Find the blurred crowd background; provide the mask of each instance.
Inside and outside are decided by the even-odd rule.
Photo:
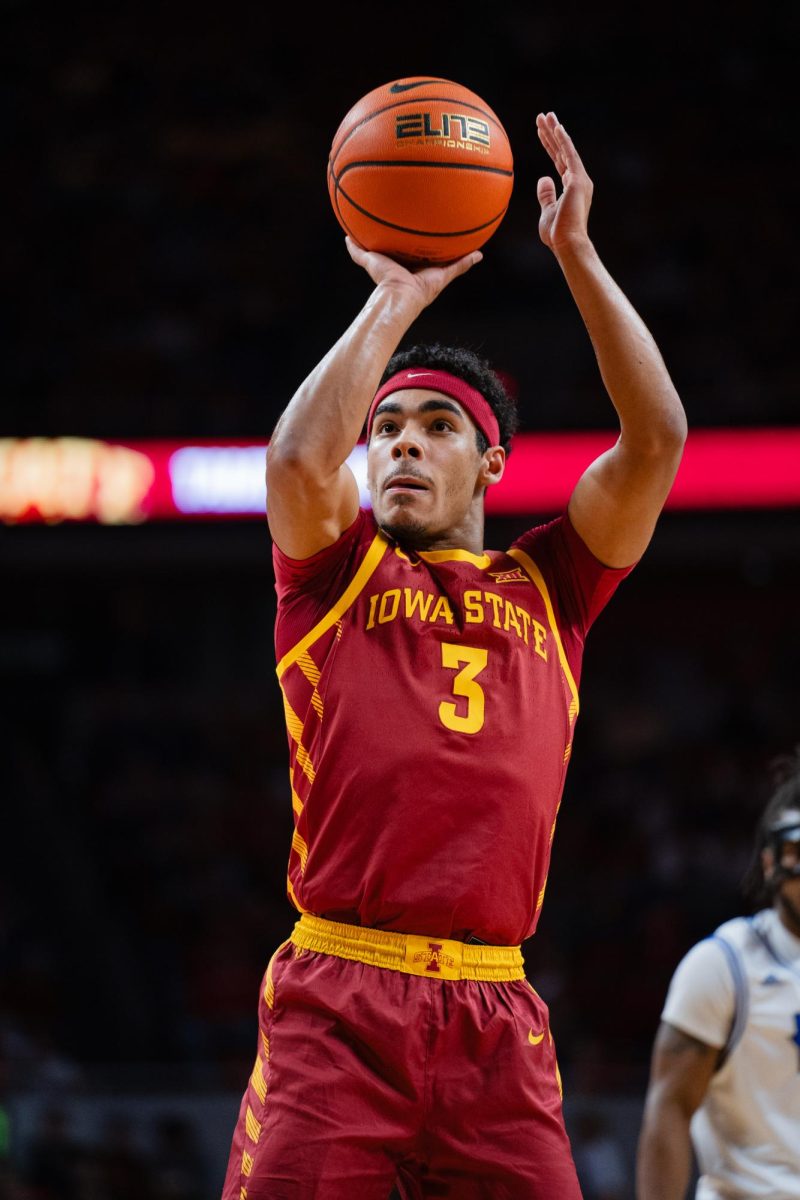
[[[487,15],[405,9],[393,32],[378,29],[373,10],[337,9],[313,21],[294,10],[245,5],[203,13],[188,6],[79,8],[4,0],[3,120],[13,148],[2,264],[11,305],[4,334],[3,435],[115,437],[267,436],[293,391],[367,298],[370,283],[350,262],[324,186],[327,151],[340,118],[365,91],[392,79],[426,72],[461,81],[484,97],[507,127],[516,156],[516,185],[509,212],[480,266],[425,313],[412,333],[465,343],[490,357],[518,392],[523,430],[614,427],[589,344],[556,265],[537,240],[535,182],[549,168],[534,133],[535,113],[553,107],[574,137],[597,187],[590,228],[605,261],[655,333],[694,428],[796,424],[800,371],[796,349],[797,137],[789,96],[800,39],[799,11],[790,6],[701,13],[654,8],[505,5]],[[257,992],[264,965],[295,919],[283,890],[291,827],[286,738],[272,652],[274,593],[266,522],[112,529],[60,526],[1,530],[0,667],[3,740],[0,935],[0,1193],[16,1200],[210,1200],[217,1195],[238,1104],[255,1053]],[[539,932],[524,949],[530,977],[551,1007],[570,1127],[588,1200],[628,1200],[630,1163],[651,1045],[668,979],[683,951],[744,905],[741,889],[772,758],[800,742],[797,513],[665,514],[646,557],[601,616],[587,644],[579,723]],[[503,546],[546,513],[489,523],[486,545]]]

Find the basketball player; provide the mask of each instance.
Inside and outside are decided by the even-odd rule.
[[[349,241],[348,251],[376,285],[363,310],[295,394],[277,423],[267,456],[268,507],[278,599],[275,641],[289,737],[294,830],[287,893],[301,914],[289,941],[275,952],[261,988],[258,1053],[234,1134],[224,1200],[386,1200],[395,1182],[404,1196],[573,1200],[581,1195],[562,1116],[559,1076],[546,1005],[525,980],[520,943],[534,931],[542,905],[553,834],[577,717],[581,658],[586,631],[647,546],[679,464],[686,431],[684,412],[653,338],[599,260],[587,232],[592,185],[570,138],[552,113],[537,118],[540,139],[562,179],[539,181],[540,236],[556,257],[589,332],[622,431],[615,446],[587,468],[562,516],[525,534],[507,551],[484,550],[484,492],[500,482],[516,418],[498,377],[472,351],[419,346],[394,354],[413,322],[450,282],[481,260],[477,251],[453,264],[410,271]],[[371,511],[360,507],[356,482],[345,463],[366,423]]]
[[[655,1043],[638,1153],[638,1200],[684,1200],[690,1176],[693,1146],[700,1169],[696,1200],[748,1200],[758,1197],[786,1200],[800,1197],[800,750],[780,764],[779,782],[762,815],[756,837],[757,902],[763,905],[755,915],[727,921],[710,937],[694,946],[678,965],[668,991]]]

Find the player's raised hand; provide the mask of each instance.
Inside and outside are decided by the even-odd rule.
[[[587,173],[571,139],[553,112],[537,115],[537,129],[540,141],[550,157],[560,177],[563,191],[558,196],[555,181],[549,175],[538,179],[537,194],[540,205],[539,231],[542,242],[556,253],[576,238],[588,238],[588,218],[593,192],[593,184]]]
[[[411,270],[395,260],[380,253],[363,249],[351,237],[346,237],[347,248],[353,261],[367,271],[375,285],[386,283],[410,290],[423,308],[431,303],[449,283],[482,260],[483,255],[479,250],[447,264],[427,266]]]

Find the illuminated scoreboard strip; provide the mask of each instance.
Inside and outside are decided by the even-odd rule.
[[[121,524],[188,519],[263,519],[266,509],[265,442],[254,439],[107,442],[97,439],[61,438],[0,438],[0,519],[7,524],[77,521]],[[800,505],[800,427],[691,431],[679,471],[665,507],[672,509],[786,508]],[[518,434],[502,482],[487,492],[486,509],[488,515],[546,514],[561,511],[584,468],[615,443],[615,432]],[[359,443],[348,460],[357,479],[363,505],[370,505],[366,484],[366,447]]]

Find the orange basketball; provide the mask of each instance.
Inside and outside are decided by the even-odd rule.
[[[333,138],[328,165],[328,189],[334,212],[342,228],[364,249],[379,251],[408,264],[437,263],[454,260],[484,245],[498,228],[506,213],[513,186],[513,160],[508,136],[495,113],[478,95],[454,81],[416,75],[374,88],[349,110]]]

